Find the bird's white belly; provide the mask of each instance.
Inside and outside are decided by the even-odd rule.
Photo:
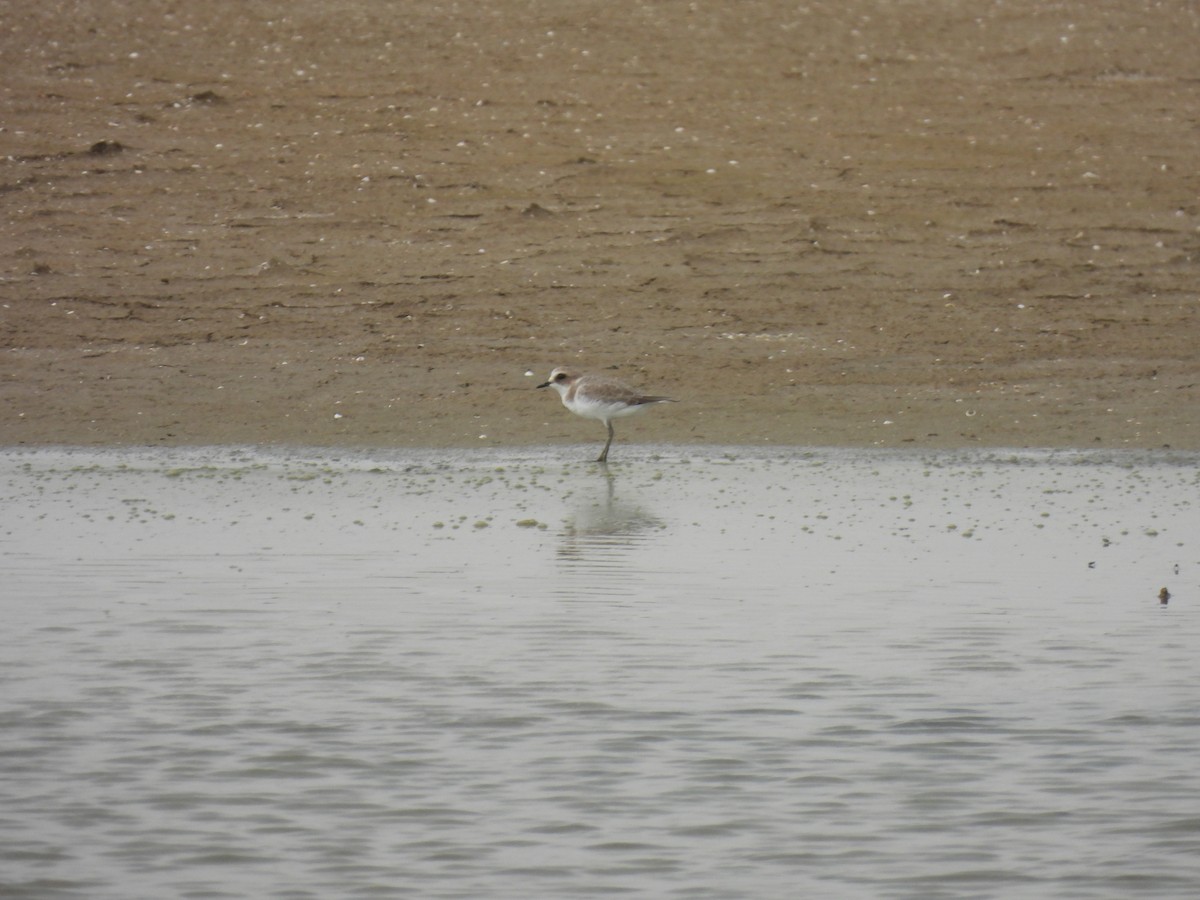
[[[641,411],[648,404],[639,404],[631,405],[623,403],[590,401],[585,398],[576,397],[572,402],[564,402],[568,409],[580,416],[605,421],[615,418],[631,415]]]

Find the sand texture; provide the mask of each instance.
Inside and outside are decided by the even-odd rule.
[[[603,440],[603,428],[572,416],[536,385],[558,364],[602,371],[682,401],[618,426],[618,441],[768,445],[1126,447],[1200,449],[1200,14],[1191,1],[859,0],[384,2],[11,2],[0,35],[0,336],[0,445],[265,443],[322,446],[491,446]]]

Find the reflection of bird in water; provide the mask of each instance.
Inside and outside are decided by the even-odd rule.
[[[1167,587],[1163,586],[1158,595],[1158,599],[1162,605],[1166,605],[1170,599],[1171,595]]]
[[[605,463],[614,435],[612,419],[637,413],[653,405],[666,402],[676,402],[672,398],[642,394],[620,381],[606,376],[573,373],[563,368],[555,368],[551,373],[548,381],[538,388],[553,387],[560,395],[563,405],[571,411],[583,417],[597,419],[605,424],[609,436],[597,462]]]
[[[605,466],[603,473],[605,485],[604,495],[580,504],[572,518],[567,521],[564,533],[564,543],[557,553],[561,559],[581,559],[596,553],[602,555],[630,548],[645,539],[647,533],[662,528],[663,522],[637,504],[619,500],[615,496],[615,479]]]

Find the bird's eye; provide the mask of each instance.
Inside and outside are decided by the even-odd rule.
[[[555,377],[554,381],[564,381],[567,377],[566,373],[558,373]]]

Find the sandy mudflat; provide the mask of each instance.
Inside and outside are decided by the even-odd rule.
[[[0,39],[0,335],[0,444],[272,443],[357,447],[600,442],[602,431],[531,388],[556,364],[602,369],[685,401],[618,428],[622,441],[820,445],[1200,448],[1200,11],[1188,0],[1037,3],[744,0],[736,3],[543,0],[476,3],[287,2],[207,5],[147,0],[83,3],[12,0]]]

